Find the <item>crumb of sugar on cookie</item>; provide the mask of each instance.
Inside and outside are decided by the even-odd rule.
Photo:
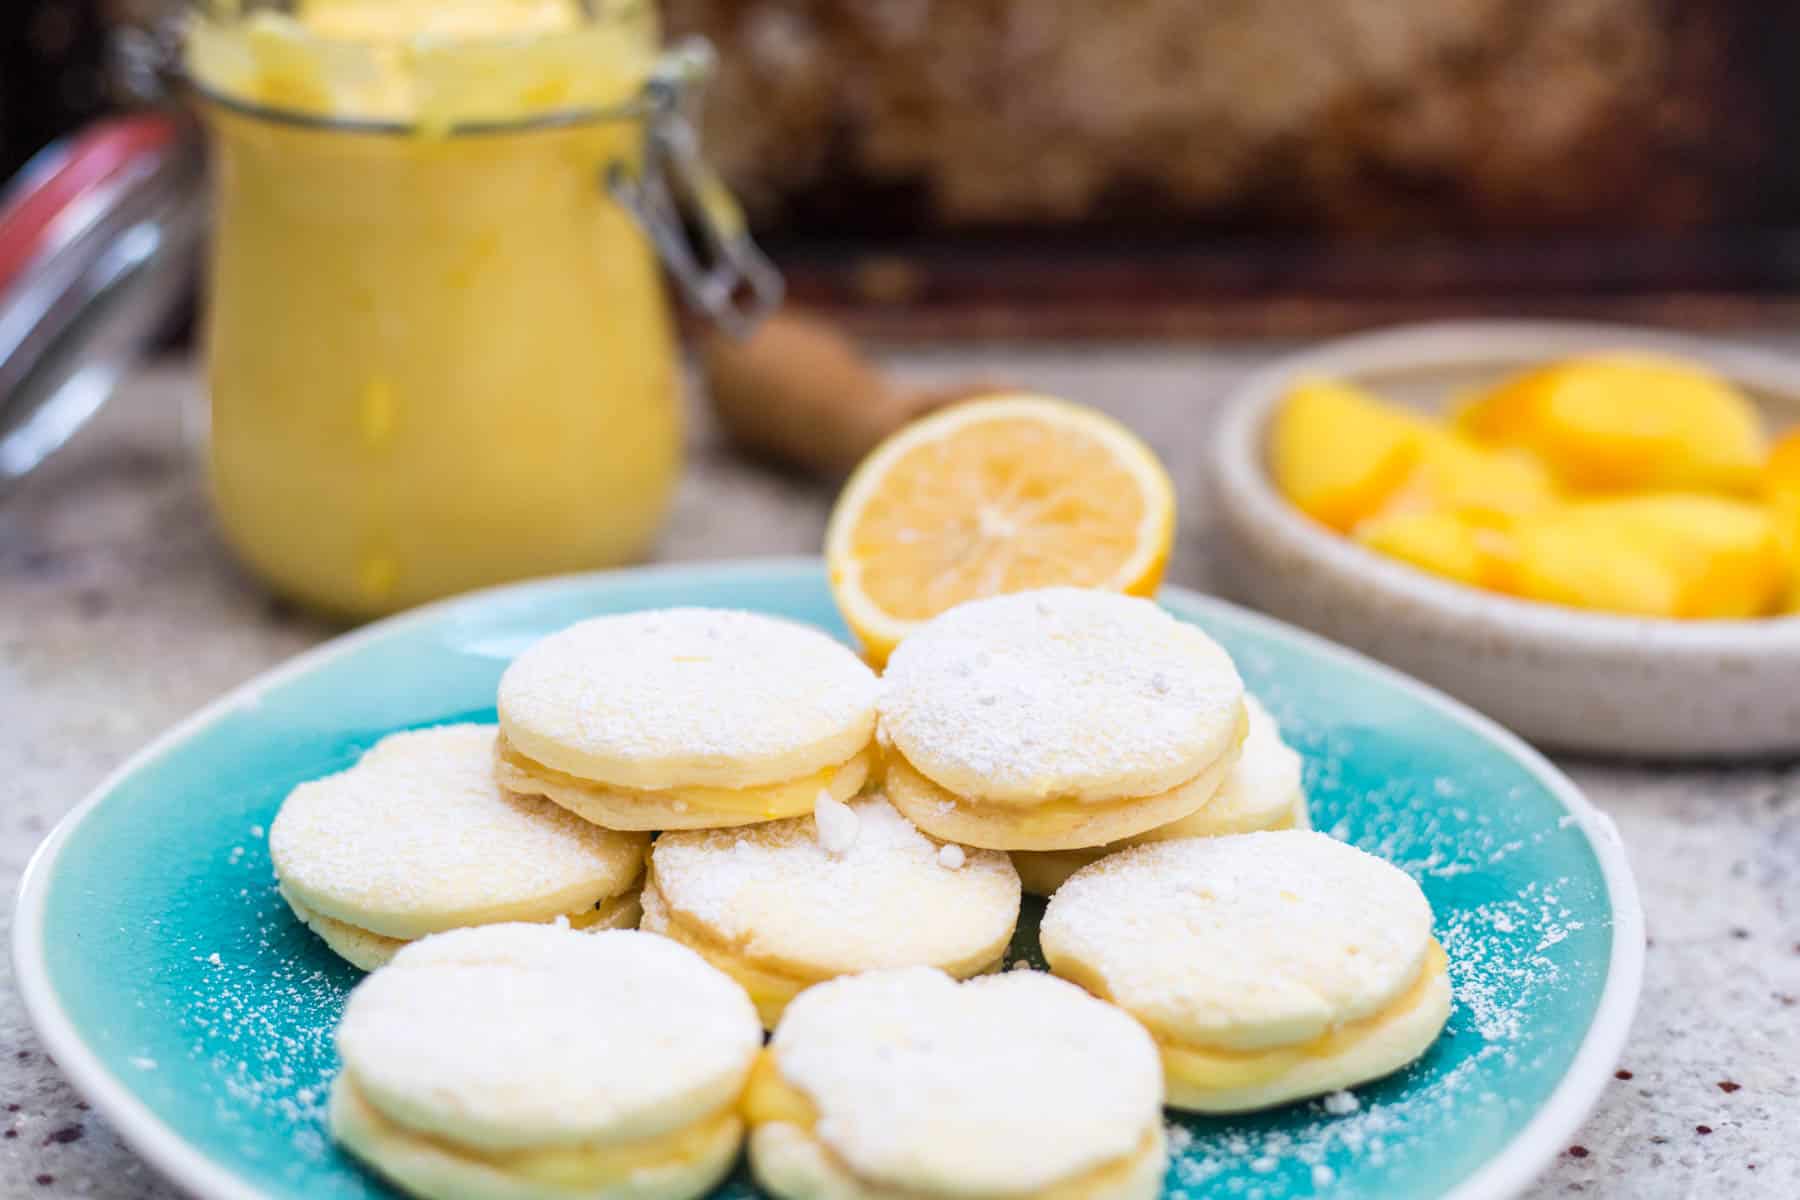
[[[948,870],[958,870],[966,864],[966,855],[964,849],[959,845],[952,843],[947,843],[940,848],[937,855],[938,864]]]
[[[820,846],[831,856],[840,857],[848,852],[856,843],[860,828],[858,816],[848,805],[836,799],[825,789],[820,789],[815,802],[814,815]]]

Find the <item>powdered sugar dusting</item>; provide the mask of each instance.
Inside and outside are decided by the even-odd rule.
[[[289,1131],[281,1172],[290,1179],[304,1178],[333,1156],[325,1126],[325,1103],[329,1082],[337,1070],[330,1035],[349,981],[358,976],[293,919],[267,880],[267,861],[244,861],[213,882],[243,915],[244,927],[214,932],[229,938],[230,956],[195,945],[186,956],[197,972],[189,986],[165,992],[150,988],[128,1001],[135,1006],[169,1004],[174,1043],[128,1056],[127,1061],[149,1088],[182,1087],[196,1059],[203,1062],[210,1085],[205,1096],[183,1096],[183,1103],[209,1100],[220,1122],[227,1126],[248,1120],[273,1123]],[[174,921],[170,914],[149,916],[139,937],[159,938]]]
[[[1097,798],[1153,795],[1176,787],[1213,763],[1238,737],[1243,685],[1225,652],[1196,628],[1176,621],[1147,600],[1079,589],[1049,589],[981,600],[950,610],[907,638],[890,659],[881,705],[883,730],[917,770],[951,792],[994,799],[1031,799],[1059,793]]]
[[[1252,1189],[1245,1176],[1256,1178],[1265,1198],[1304,1197],[1337,1180],[1343,1163],[1355,1163],[1359,1179],[1418,1161],[1418,1156],[1443,1156],[1442,1143],[1418,1137],[1417,1128],[1473,1103],[1498,1104],[1498,1097],[1471,1094],[1482,1074],[1482,1064],[1498,1057],[1499,1052],[1489,1047],[1429,1081],[1418,1067],[1409,1068],[1395,1079],[1411,1081],[1403,1088],[1392,1079],[1376,1086],[1376,1091],[1399,1098],[1364,1105],[1349,1093],[1336,1093],[1301,1107],[1294,1118],[1273,1129],[1247,1118],[1206,1123],[1194,1118],[1178,1118],[1169,1125],[1171,1144],[1183,1147],[1171,1165],[1165,1195],[1175,1200],[1223,1195],[1249,1197]]]

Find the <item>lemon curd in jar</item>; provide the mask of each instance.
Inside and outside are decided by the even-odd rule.
[[[627,112],[656,53],[653,15],[641,3],[579,6],[570,0],[311,0],[284,10],[202,17],[189,32],[188,61],[215,150],[216,208],[208,329],[212,483],[223,531],[242,557],[280,590],[329,611],[366,616],[506,579],[617,564],[643,551],[663,517],[679,466],[679,422],[673,342],[652,249],[603,183],[609,164],[636,164],[644,130]]]

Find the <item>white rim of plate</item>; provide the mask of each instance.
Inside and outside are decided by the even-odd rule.
[[[77,827],[122,781],[169,751],[201,728],[279,683],[348,653],[377,638],[501,596],[583,589],[608,580],[819,571],[822,559],[810,557],[773,557],[704,564],[674,564],[583,574],[505,585],[439,601],[379,621],[321,644],[229,691],[169,729],[120,765],[61,820],[33,854],[21,879],[15,914],[13,956],[16,979],[29,1017],[58,1067],[131,1148],[171,1181],[208,1200],[269,1200],[272,1196],[196,1149],[126,1087],[87,1045],[51,986],[43,954],[43,925],[49,888],[60,850]],[[1567,777],[1521,739],[1465,705],[1366,656],[1296,627],[1216,598],[1171,585],[1157,597],[1177,610],[1221,609],[1265,633],[1294,639],[1318,654],[1365,669],[1478,733],[1514,757],[1574,815],[1600,865],[1612,911],[1612,949],[1600,1002],[1576,1054],[1548,1099],[1517,1134],[1442,1200],[1498,1200],[1518,1194],[1558,1154],[1593,1106],[1624,1049],[1641,988],[1645,949],[1643,909],[1618,828]]]
[[[1710,660],[1723,651],[1749,657],[1776,649],[1800,652],[1800,615],[1739,620],[1675,621],[1588,612],[1487,592],[1435,576],[1375,552],[1308,519],[1277,492],[1264,464],[1263,435],[1271,410],[1295,379],[1310,374],[1353,376],[1371,372],[1423,371],[1484,363],[1518,364],[1599,349],[1640,350],[1692,357],[1756,391],[1800,399],[1800,364],[1781,355],[1692,335],[1601,323],[1495,319],[1411,324],[1345,337],[1280,359],[1258,370],[1233,389],[1211,453],[1215,485],[1228,491],[1250,520],[1277,535],[1290,551],[1302,553],[1339,576],[1350,575],[1420,605],[1578,651],[1612,649]]]

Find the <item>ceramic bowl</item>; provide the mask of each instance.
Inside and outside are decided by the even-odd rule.
[[[1625,327],[1551,322],[1486,321],[1412,326],[1347,338],[1280,360],[1237,388],[1212,450],[1225,590],[1267,611],[1369,653],[1457,696],[1540,745],[1570,751],[1670,759],[1758,756],[1800,752],[1800,617],[1686,622],[1609,615],[1548,605],[1476,590],[1375,553],[1307,518],[1278,493],[1265,466],[1264,438],[1271,415],[1294,379],[1308,375],[1338,376],[1425,409],[1544,360],[1597,351],[1638,350],[1678,355],[1707,364],[1752,395],[1776,430],[1800,418],[1800,362],[1704,338]]]

